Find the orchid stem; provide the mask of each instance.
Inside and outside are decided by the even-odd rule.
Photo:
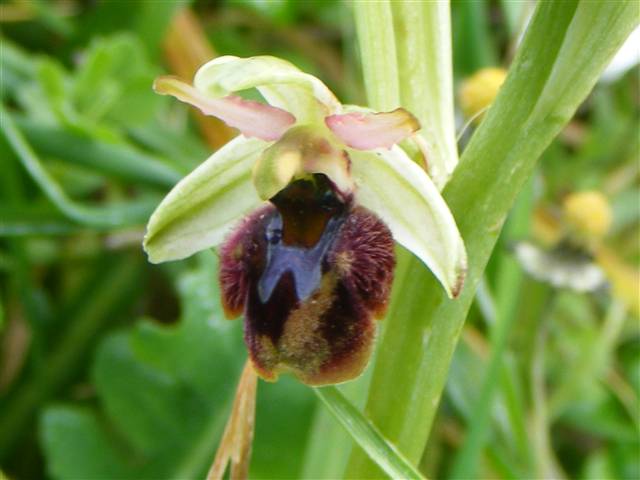
[[[400,93],[398,69],[396,50],[396,38],[394,32],[390,0],[368,1],[357,1],[353,4],[365,84],[369,106],[376,110],[385,111],[390,111],[400,106]]]

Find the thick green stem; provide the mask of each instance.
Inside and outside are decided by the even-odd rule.
[[[450,15],[448,1],[428,2],[403,1],[394,1],[392,11],[395,31],[401,101],[403,106],[410,107],[411,111],[419,120],[422,128],[420,132],[428,144],[428,156],[429,172],[436,184],[442,189],[458,162],[455,132],[453,98],[453,83]]]
[[[444,190],[444,195],[455,217],[466,244],[469,260],[469,270],[465,286],[458,300],[448,300],[432,275],[416,262],[410,268],[411,282],[398,299],[380,347],[366,412],[387,438],[398,446],[410,461],[417,461],[421,456],[435,415],[457,341],[480,279],[506,216],[518,193],[530,175],[538,157],[569,120],[617,49],[637,24],[636,5],[633,1],[604,2],[565,1],[561,2],[540,2],[500,94],[466,149],[452,179]],[[377,478],[383,474],[371,463],[358,458],[356,454],[348,471],[352,478]]]
[[[387,0],[370,1],[362,0],[353,3],[365,84],[369,106],[377,110],[387,111],[392,110],[400,106],[400,96],[396,49],[391,7],[391,2]]]

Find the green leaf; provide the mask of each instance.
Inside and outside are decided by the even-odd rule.
[[[63,321],[56,320],[57,325],[65,324],[65,328],[56,339],[50,351],[36,364],[39,368],[4,399],[0,416],[0,460],[5,461],[7,455],[11,453],[10,448],[16,446],[18,441],[29,431],[28,426],[43,403],[47,401],[74,377],[78,365],[84,362],[90,348],[94,345],[96,336],[115,318],[123,314],[124,307],[129,307],[133,300],[132,293],[142,280],[142,265],[139,257],[126,255],[117,257],[108,256],[88,265],[91,274],[83,277],[84,285],[65,306]],[[37,318],[32,310],[33,320],[35,334],[42,334],[42,316]],[[33,295],[40,292],[31,287],[30,296],[24,296],[33,302]],[[18,268],[13,271],[20,276]],[[25,304],[30,307],[28,299]]]
[[[276,384],[259,381],[257,397],[255,434],[250,471],[250,479],[268,479],[303,478],[301,471],[306,445],[306,437],[311,425],[314,410],[316,410],[317,400],[309,388],[288,375],[282,375]]]
[[[155,199],[142,198],[122,203],[111,203],[102,207],[80,205],[71,200],[45,168],[40,160],[17,128],[8,112],[0,105],[0,113],[3,119],[3,134],[26,170],[49,199],[63,213],[70,218],[80,223],[100,228],[108,228],[136,223],[140,223],[148,214],[155,203]]]
[[[8,67],[10,76],[29,75],[13,88],[16,99],[30,117],[46,121],[74,132],[109,140],[119,139],[122,129],[145,124],[158,115],[158,109],[166,102],[152,92],[151,85],[158,71],[149,62],[142,45],[138,39],[125,33],[95,40],[82,54],[79,66],[71,72],[66,71],[60,62],[50,56],[39,57],[22,54],[10,46]],[[22,63],[28,64],[30,68],[25,68]]]
[[[143,46],[137,37],[124,34],[94,40],[91,45],[84,53],[84,59],[73,75],[71,97],[78,111],[92,120],[105,118],[113,122],[128,126],[139,125],[151,120],[157,112],[162,100],[155,95],[151,88],[152,82],[158,71],[149,62]]]
[[[118,449],[111,441],[108,433],[100,422],[99,418],[88,409],[58,406],[49,408],[43,418],[41,424],[42,433],[41,440],[49,459],[48,471],[53,478],[79,478],[86,477],[94,472],[99,472],[107,478],[131,478],[130,473],[122,463]]]
[[[116,333],[106,338],[98,349],[92,369],[92,377],[102,409],[91,411],[77,407],[53,408],[44,412],[41,427],[50,472],[54,478],[112,478],[114,470],[124,478],[194,478],[204,473],[215,451],[216,440],[222,430],[243,359],[239,323],[226,321],[222,316],[216,284],[210,280],[216,268],[215,256],[209,253],[198,257],[198,268],[194,270],[180,270],[176,280],[183,307],[182,319],[176,327],[162,327],[147,321],[139,323],[132,331]],[[82,462],[73,462],[77,451],[85,451],[86,457]],[[108,449],[97,448],[107,443]],[[109,461],[104,460],[106,450]],[[82,445],[96,446],[90,449]]]
[[[351,435],[356,442],[369,456],[382,469],[392,478],[413,479],[424,479],[423,475],[388,441],[382,435],[376,427],[359,412],[339,391],[335,386],[313,389],[334,416]]]
[[[188,170],[171,165],[164,158],[148,154],[132,145],[124,142],[109,142],[84,134],[77,134],[61,127],[47,125],[43,122],[35,121],[31,118],[18,117],[14,120],[26,139],[41,156],[54,157],[71,164],[85,166],[111,178],[167,189],[175,185]]]
[[[67,121],[67,117],[76,113],[71,110],[71,106],[67,100],[69,85],[66,73],[60,64],[46,56],[37,63],[37,70],[36,77],[42,89],[49,108],[61,122]],[[40,109],[44,106],[40,104]]]
[[[489,23],[490,19],[488,3],[471,0],[453,0],[452,5],[454,22],[454,59],[456,63],[456,71],[464,75],[470,75],[479,69],[483,67],[496,65],[497,60],[495,50],[492,41]]]
[[[27,52],[23,48],[2,36],[3,54],[0,58],[0,66],[4,74],[11,72],[11,77],[19,80],[23,82],[35,74],[36,66]],[[12,84],[10,90],[12,90],[18,86]],[[8,86],[3,82],[2,89]]]

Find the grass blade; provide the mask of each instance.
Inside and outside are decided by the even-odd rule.
[[[501,258],[498,275],[498,300],[496,320],[491,327],[491,351],[482,382],[479,397],[475,403],[474,414],[469,421],[466,437],[462,446],[456,455],[452,469],[452,478],[469,478],[477,476],[482,452],[490,436],[491,431],[492,407],[501,383],[499,379],[504,373],[508,338],[518,319],[517,308],[521,299],[524,275],[517,261],[509,256]],[[528,234],[528,223],[533,205],[533,189],[531,184],[522,193],[505,230],[507,240],[518,238],[525,238]]]
[[[111,177],[135,183],[157,187],[164,191],[175,185],[190,169],[191,165],[184,165],[184,168],[179,169],[160,158],[145,153],[128,145],[115,143],[110,143],[83,135],[76,134],[62,128],[55,126],[46,125],[34,120],[16,116],[15,123],[26,139],[40,155],[59,158],[69,163],[88,167]]]
[[[340,392],[335,386],[320,388],[313,389],[324,404],[358,444],[380,468],[384,470],[391,478],[414,479],[424,479],[424,477],[393,445],[384,438],[378,429],[355,408]]]
[[[28,173],[49,199],[58,209],[68,217],[82,224],[100,228],[116,227],[144,222],[158,202],[156,198],[147,198],[119,204],[111,204],[106,207],[95,207],[79,205],[70,198],[44,167],[36,154],[16,126],[8,112],[0,105],[0,115],[2,119],[3,133],[7,141]]]

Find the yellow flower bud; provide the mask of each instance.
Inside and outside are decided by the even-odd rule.
[[[459,90],[459,99],[461,108],[464,114],[468,118],[472,118],[491,105],[506,77],[507,73],[505,69],[493,67],[494,68],[485,68],[478,71],[470,77],[464,80]],[[481,114],[474,119],[476,123],[480,121],[483,115]]]
[[[606,234],[610,227],[612,222],[612,213],[611,208],[607,199],[603,194],[597,191],[584,191],[570,194],[565,199],[563,205],[563,211],[565,219],[570,230],[587,241],[599,240]]]

